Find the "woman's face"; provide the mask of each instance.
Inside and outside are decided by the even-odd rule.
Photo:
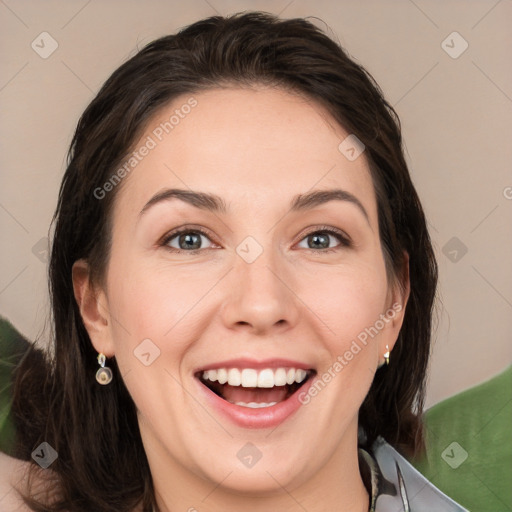
[[[98,291],[96,316],[81,308],[95,349],[115,358],[138,411],[141,434],[152,472],[203,480],[242,492],[292,489],[328,471],[337,478],[344,463],[355,460],[358,411],[386,349],[393,346],[402,322],[404,298],[388,286],[378,227],[376,198],[364,152],[356,158],[359,148],[342,141],[349,135],[317,104],[281,90],[264,88],[218,89],[180,97],[158,113],[134,148],[138,153],[118,177],[122,177],[114,206],[112,244],[104,289]]]

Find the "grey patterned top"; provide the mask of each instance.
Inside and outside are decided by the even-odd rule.
[[[360,462],[366,463],[370,480],[371,494],[369,512],[469,512],[434,486],[388,443],[379,437],[372,446],[370,452],[359,448]]]

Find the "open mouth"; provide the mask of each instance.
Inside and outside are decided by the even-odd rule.
[[[316,372],[312,369],[308,370],[282,367],[283,368],[268,368],[260,370],[249,368],[240,369],[236,368],[221,368],[198,371],[195,375],[201,383],[222,399],[234,405],[250,408],[258,408],[271,407],[285,401],[300,389]]]

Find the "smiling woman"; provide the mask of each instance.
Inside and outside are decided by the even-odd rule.
[[[45,471],[34,462],[29,469],[32,479],[20,491],[29,510],[106,511],[307,511],[464,510],[417,474],[403,457],[423,450],[421,416],[437,276],[437,269],[423,212],[403,157],[399,121],[368,73],[314,25],[303,19],[282,20],[260,12],[224,17],[211,17],[152,43],[115,71],[83,114],[73,139],[56,211],[50,270],[55,335],[45,378],[32,372],[30,355],[18,369],[14,407],[19,435],[18,455],[27,461],[36,448],[56,455]],[[141,147],[147,148],[131,171],[123,167]]]

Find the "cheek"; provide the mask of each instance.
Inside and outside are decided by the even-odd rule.
[[[374,327],[381,327],[381,314],[385,313],[387,293],[387,283],[384,264],[377,259],[372,263],[356,265],[325,275],[319,274],[316,279],[309,278],[308,282],[304,279],[303,297],[305,303],[314,305],[314,314],[323,321],[316,325],[324,330],[321,367],[318,377],[321,381],[303,400],[313,400],[316,394],[321,394],[325,403],[331,403],[330,412],[331,418],[338,425],[344,425],[349,418],[356,414],[371,385],[379,352],[378,340],[383,331]]]
[[[184,279],[176,279],[168,269],[145,265],[142,260],[130,262],[129,258],[117,259],[117,264],[112,266],[108,276],[108,298],[110,306],[111,330],[116,360],[128,390],[143,417],[152,419],[155,424],[159,423],[159,412],[164,407],[171,414],[177,410],[168,400],[181,396],[180,370],[188,349],[192,346],[196,337],[194,315],[198,300],[208,289],[208,283]]]
[[[317,379],[308,391],[301,396],[302,404],[312,404],[317,413],[311,420],[310,429],[316,429],[316,423],[330,425],[332,439],[337,439],[350,423],[356,421],[359,409],[369,390],[373,380],[378,353],[378,341],[380,334],[370,330],[385,312],[387,292],[387,284],[383,263],[376,262],[372,263],[356,265],[330,273],[328,277],[323,273],[317,274],[316,278],[301,278],[304,286],[300,295],[306,304],[314,305],[314,311],[309,316],[310,320],[317,317],[322,321],[316,323],[317,329],[310,332],[318,337],[318,328],[324,334],[320,337],[322,344],[318,344],[318,354],[322,353]]]
[[[169,268],[164,262],[146,262],[142,259],[137,260],[126,258],[118,261],[118,265],[109,272],[109,300],[114,330],[113,336],[116,352],[132,353],[143,340],[150,339],[166,357],[167,364],[179,363],[183,353],[192,343],[201,317],[204,313],[204,305],[200,300],[212,287],[219,278],[212,272]]]
[[[323,320],[328,330],[333,349],[344,350],[347,344],[366,329],[374,325],[384,311],[387,293],[387,284],[384,265],[377,262],[366,265],[362,264],[321,273],[314,277],[302,278],[302,291],[300,295],[318,317]]]

